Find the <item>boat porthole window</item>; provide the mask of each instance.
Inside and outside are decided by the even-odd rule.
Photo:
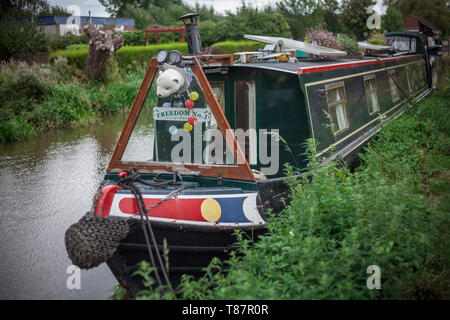
[[[365,77],[364,78],[364,82],[367,100],[369,114],[371,115],[379,111],[381,109],[380,108],[377,96],[377,92],[376,79],[375,75],[370,75]]]
[[[330,119],[332,132],[335,136],[343,132],[349,128],[348,114],[347,109],[347,104],[344,81],[343,83],[342,81],[337,83],[325,86],[328,108],[328,114]]]
[[[397,75],[395,70],[390,70],[389,72],[388,70],[388,75],[390,88],[392,101],[395,102],[399,100],[400,98],[398,91],[398,89],[393,79],[397,80]]]

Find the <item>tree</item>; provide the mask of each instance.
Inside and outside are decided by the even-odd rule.
[[[252,8],[244,5],[237,10],[236,14],[228,12],[223,25],[224,30],[220,31],[225,32],[227,40],[243,40],[244,34],[250,34],[272,36],[291,37],[290,28],[288,23],[280,13],[261,10],[262,9]]]
[[[370,30],[368,29],[367,24],[369,17],[373,14],[367,12],[369,7],[376,4],[376,0],[342,0],[341,5],[342,14],[340,16],[342,25],[344,26],[344,30],[348,33],[353,35],[359,40],[364,40],[370,34]]]
[[[450,1],[446,0],[385,0],[385,4],[386,4],[396,9],[402,13],[403,17],[410,15],[419,16],[424,18],[432,23],[441,30],[443,35],[450,35],[450,21],[449,17],[450,13]]]
[[[339,4],[337,0],[324,0],[323,2],[324,18],[327,30],[328,30],[336,34],[342,32],[342,27],[339,21],[339,15],[338,17],[339,9]]]
[[[288,23],[294,38],[303,38],[307,28],[314,26],[322,26],[325,22],[324,15],[325,11],[321,8],[321,3],[315,0],[283,0],[277,3],[277,7],[281,14]]]
[[[64,8],[57,6],[51,6],[47,0],[9,0],[5,1],[0,1],[0,17],[5,20],[6,19],[20,19],[36,17],[40,16],[53,15],[71,15]]]
[[[97,29],[91,21],[89,21],[88,25],[84,27],[85,34],[89,39],[90,46],[88,55],[83,72],[89,76],[96,80],[100,80],[103,72],[109,60],[113,53],[121,48],[123,44],[123,37],[119,34],[115,34],[110,30],[105,31]]]
[[[151,6],[162,8],[166,8],[171,5],[183,5],[182,0],[99,0],[101,4],[105,7],[106,11],[115,17],[124,16],[124,11],[128,5],[132,5],[138,8],[147,9]]]
[[[398,31],[403,29],[403,17],[401,13],[399,11],[392,7],[388,7],[387,11],[386,12],[382,17],[382,30],[385,31],[391,32],[392,31]]]

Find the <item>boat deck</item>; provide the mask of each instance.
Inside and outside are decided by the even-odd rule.
[[[413,55],[391,56],[381,57],[369,56],[358,58],[344,58],[325,60],[319,61],[321,60],[300,59],[297,63],[279,62],[273,62],[251,63],[242,64],[236,63],[232,65],[235,67],[241,67],[258,68],[276,70],[284,72],[300,74],[336,69],[366,65],[379,63],[380,61],[385,62],[396,61],[421,56],[420,54],[411,54]]]

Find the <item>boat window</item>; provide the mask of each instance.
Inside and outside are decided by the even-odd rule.
[[[218,134],[220,129],[196,79],[192,76],[192,80],[187,91],[180,93],[175,93],[163,98],[156,96],[156,82],[155,80],[142,108],[123,154],[120,160],[131,162],[164,162],[194,164],[225,164],[234,165],[234,159],[226,158],[229,151],[223,136]],[[224,81],[218,81],[210,83],[214,93],[223,110],[224,100]],[[191,108],[186,107],[188,103],[193,104]]]
[[[349,125],[347,110],[347,104],[345,92],[345,87],[343,82],[339,82],[325,87],[327,98],[328,110],[331,122],[331,129],[334,135],[337,135],[348,129]]]
[[[379,111],[380,109],[377,97],[377,91],[376,80],[375,75],[370,75],[365,77],[364,76],[364,81],[365,87],[368,106],[369,112],[371,115]]]
[[[417,64],[418,79],[419,85],[424,85],[426,83],[425,68],[423,64],[425,63],[421,61],[418,61]]]
[[[397,36],[393,36],[391,37],[387,37],[387,39],[389,46],[391,46],[393,50],[398,51],[404,51],[412,53],[415,53],[417,48],[416,42],[416,38]]]
[[[211,81],[210,84],[223,112],[225,112],[225,86],[224,81]],[[217,128],[217,123],[211,111],[211,118],[208,122],[207,124],[207,128]],[[210,108],[208,104],[206,109],[210,110]]]
[[[408,64],[408,66],[406,66],[406,76],[407,80],[408,90],[410,93],[413,91],[412,85],[413,73],[411,68]]]
[[[400,99],[399,92],[398,94],[398,89],[393,79],[391,78],[393,78],[398,82],[397,74],[395,70],[390,70],[389,72],[388,70],[388,75],[390,88],[392,101],[395,102]]]
[[[238,80],[234,82],[235,88],[235,125],[236,129],[241,129],[245,132],[250,129],[256,129],[256,89],[254,81]],[[245,137],[245,155],[247,160],[252,164],[256,164],[256,155],[257,149],[256,136],[250,132]],[[242,146],[242,147],[244,151],[244,146]]]

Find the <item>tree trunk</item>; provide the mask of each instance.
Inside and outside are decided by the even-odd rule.
[[[100,80],[101,76],[110,58],[116,50],[117,51],[123,44],[123,37],[119,34],[115,34],[110,30],[97,30],[91,21],[84,28],[85,33],[89,40],[90,47],[88,57],[85,64],[84,71],[83,69],[84,74],[89,76],[96,80]]]

